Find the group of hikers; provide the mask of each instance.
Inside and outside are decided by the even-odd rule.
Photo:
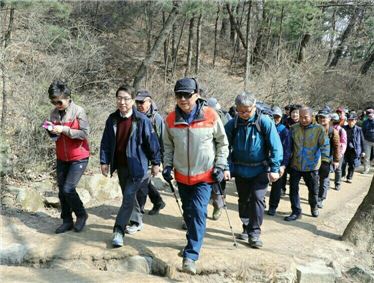
[[[243,231],[236,236],[248,242],[251,248],[261,248],[263,244],[260,237],[265,210],[265,196],[270,182],[271,189],[267,214],[274,217],[282,195],[286,192],[287,175],[289,178],[289,196],[291,204],[291,214],[283,219],[292,222],[302,217],[299,192],[299,184],[302,177],[309,192],[308,199],[311,215],[316,218],[324,204],[330,184],[329,173],[335,173],[335,190],[341,190],[342,177],[351,184],[355,170],[364,158],[364,175],[370,172],[370,154],[374,147],[374,107],[369,107],[365,110],[362,127],[357,126],[358,114],[340,107],[335,111],[326,106],[315,115],[310,107],[299,105],[287,105],[284,110],[276,106],[270,107],[258,101],[253,93],[243,92],[235,97],[235,106],[228,112],[223,111],[216,98],[203,99],[197,79],[184,77],[176,82],[174,89],[176,108],[164,118],[160,115],[149,91],[145,90],[136,91],[129,85],[121,85],[115,95],[117,109],[107,118],[101,141],[100,156],[101,171],[104,176],[112,175],[116,170],[123,197],[114,225],[112,243],[113,247],[123,247],[125,234],[133,234],[143,229],[143,217],[146,200],[148,195],[153,205],[149,215],[157,214],[165,207],[165,203],[150,178],[157,175],[162,169],[162,177],[170,184],[175,179],[182,204],[183,216],[183,225],[186,230],[187,243],[182,252],[182,271],[196,275],[196,266],[205,233],[208,203],[213,199],[213,219],[218,220],[225,205],[226,182],[234,177],[238,196],[238,209]],[[54,107],[49,120],[43,125],[56,144],[57,164],[57,175],[62,223],[54,232],[63,233],[73,229],[78,233],[84,228],[88,215],[75,189],[88,163],[90,152],[88,143],[89,125],[84,109],[72,102],[70,89],[63,81],[53,81],[48,90],[49,98]],[[76,217],[73,222],[73,211]]]

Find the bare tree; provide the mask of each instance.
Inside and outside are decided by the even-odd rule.
[[[360,73],[364,75],[366,75],[369,69],[374,61],[374,47],[371,52],[367,57],[362,65],[360,69]]]
[[[184,28],[187,18],[185,17],[182,23],[180,32],[178,40],[176,45],[175,52],[175,53],[173,57],[173,64],[172,73],[172,77],[174,77],[175,70],[176,70],[178,54],[179,48],[181,41],[184,29]]]
[[[245,49],[247,48],[245,40],[243,35],[240,29],[240,25],[239,24],[236,20],[231,9],[231,7],[229,3],[226,3],[226,8],[229,14],[230,22],[231,26],[233,26],[234,27],[237,34],[240,40],[240,41]]]
[[[202,20],[202,13],[200,13],[197,21],[196,38],[196,47],[195,66],[195,74],[198,74],[200,65],[200,56],[201,42],[201,38]]]
[[[192,57],[192,53],[193,37],[194,19],[195,19],[194,16],[190,19],[189,30],[188,44],[187,57],[187,62],[186,66],[185,75],[186,76],[190,73]]]
[[[335,40],[336,22],[336,10],[335,8],[331,17],[331,26],[330,39],[329,46],[330,44],[330,49],[329,51],[327,60],[325,65],[328,66],[330,62],[333,52],[334,44]]]
[[[214,44],[213,61],[213,68],[215,65],[216,59],[218,51],[217,45],[218,29],[218,23],[219,19],[220,9],[221,8],[219,4],[218,3],[217,13],[215,23],[214,40]]]
[[[307,45],[310,40],[311,35],[309,33],[305,33],[303,36],[302,40],[301,40],[298,52],[298,57],[297,55],[296,63],[300,63],[304,61],[305,55],[305,49]]]
[[[246,46],[247,44],[246,53],[246,67],[244,85],[244,90],[248,90],[249,89],[250,75],[251,51],[251,26],[250,21],[251,23],[251,17],[252,1],[250,0],[249,3],[247,16],[247,20],[246,39]]]
[[[161,48],[163,43],[170,32],[172,26],[177,18],[178,12],[178,8],[177,4],[175,4],[172,9],[165,23],[165,24],[159,34],[152,48],[147,54],[141,65],[139,67],[135,75],[133,85],[135,89],[139,88],[140,84],[144,77],[146,73],[147,67],[152,64],[156,56]]]

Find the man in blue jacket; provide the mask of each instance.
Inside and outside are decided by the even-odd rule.
[[[260,239],[261,227],[263,219],[265,204],[264,199],[269,181],[274,182],[279,179],[280,164],[283,158],[283,151],[281,142],[274,123],[268,116],[256,110],[256,99],[252,93],[244,92],[236,97],[235,102],[238,115],[227,123],[225,127],[226,132],[229,142],[231,153],[229,160],[231,174],[235,177],[235,181],[239,197],[239,215],[243,225],[243,229],[248,235],[248,242],[252,248],[260,248],[263,244]]]
[[[282,110],[278,107],[273,107],[273,116],[277,131],[280,137],[282,145],[283,151],[283,159],[281,163],[280,170],[280,177],[277,181],[272,183],[269,202],[269,209],[267,215],[274,216],[280,200],[282,191],[286,184],[286,176],[287,176],[285,171],[290,159],[291,153],[291,136],[289,130],[285,125],[281,123],[282,117]]]
[[[369,108],[365,110],[367,117],[367,118],[363,123],[362,128],[364,139],[364,169],[363,174],[368,174],[370,170],[370,158],[371,152],[374,147],[374,110],[373,108]]]
[[[134,207],[140,212],[140,208],[136,198],[138,190],[146,188],[148,184],[148,178],[147,173],[149,160],[152,165],[151,174],[156,175],[159,171],[159,166],[161,162],[160,147],[152,126],[148,118],[139,112],[133,107],[135,94],[134,89],[126,85],[121,85],[116,93],[117,111],[109,115],[105,127],[101,142],[100,151],[100,157],[101,171],[104,176],[107,176],[110,168],[110,176],[116,169],[119,178],[119,182],[122,190],[123,200],[115,221],[112,243],[113,247],[119,247],[123,245],[124,233]]]

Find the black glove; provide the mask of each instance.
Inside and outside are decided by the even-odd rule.
[[[327,178],[329,176],[330,170],[330,163],[326,162],[322,162],[319,170],[319,174],[321,178]]]
[[[165,181],[169,182],[169,181],[173,180],[173,178],[171,174],[172,170],[172,167],[170,166],[168,166],[164,168],[162,172],[162,175]]]
[[[216,167],[216,169],[215,167],[212,173],[212,176],[216,182],[221,183],[224,178],[224,171],[221,169]]]

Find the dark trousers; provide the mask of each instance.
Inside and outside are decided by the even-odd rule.
[[[74,212],[77,218],[86,215],[86,212],[82,202],[77,192],[76,191],[76,187],[88,164],[88,159],[82,159],[84,160],[71,161],[67,162],[59,160],[57,160],[57,180],[59,191],[58,195],[60,200],[61,208],[61,217],[65,223],[73,222],[72,216],[72,212]]]
[[[180,183],[178,183],[178,188],[182,203],[183,217],[187,227],[187,231],[186,236],[187,240],[187,244],[183,252],[183,257],[196,261],[198,259],[206,229],[207,208],[210,198],[212,189],[210,184],[206,183],[201,183],[191,186]]]
[[[159,192],[150,179],[148,186],[148,195],[153,205],[158,204],[163,201],[162,200],[161,196]]]
[[[353,153],[348,152],[345,156],[343,161],[342,168],[342,177],[348,176],[346,178],[352,180],[354,174],[355,168],[355,154]],[[346,175],[346,169],[348,165],[348,172]]]
[[[323,172],[322,166],[321,168],[320,166],[319,173],[319,188],[318,199],[321,200],[325,200],[327,196],[327,193],[330,187],[330,181],[329,174],[332,170],[333,172],[333,167],[331,163],[328,171],[329,172]]]
[[[131,177],[130,177],[128,168],[125,166],[120,166],[117,168],[117,172],[123,196],[122,203],[117,215],[114,227],[114,231],[117,227],[124,233],[125,228],[128,223],[133,212],[134,207],[139,216],[141,215],[140,208],[139,204],[136,198],[136,195],[139,189],[146,185],[147,178],[138,181],[134,183]],[[141,220],[138,219],[139,223]]]
[[[335,169],[335,187],[339,186],[341,185],[342,171],[342,165],[344,161],[344,157],[342,157],[339,162],[339,166]]]
[[[277,180],[277,181],[272,183],[271,188],[269,202],[269,207],[276,210],[279,204],[282,192],[282,191],[285,187],[287,179],[287,173],[285,172],[282,177]]]
[[[214,208],[219,209],[224,207],[224,200],[226,197],[226,180],[221,180],[223,181],[219,183],[221,184],[215,183],[213,183],[212,186],[212,192],[211,196],[212,202]],[[222,190],[222,194],[221,192]]]
[[[248,235],[251,237],[256,237],[260,235],[261,231],[261,226],[263,221],[265,205],[265,201],[264,201],[267,188],[269,181],[266,173],[265,172],[251,178],[236,177],[235,181],[239,197],[238,201],[239,207],[239,216],[242,222],[247,228]]]
[[[313,210],[316,206],[318,201],[319,183],[319,178],[318,171],[301,172],[291,168],[290,173],[290,197],[292,213],[298,215],[302,212],[300,204],[299,189],[299,183],[302,177],[303,178],[309,191],[308,200],[310,206]]]

